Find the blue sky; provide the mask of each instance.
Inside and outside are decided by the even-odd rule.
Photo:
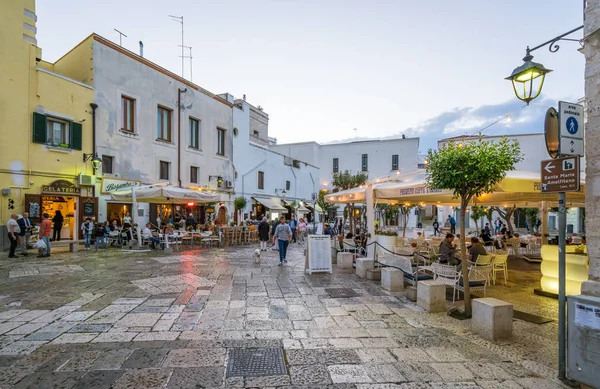
[[[327,142],[358,137],[421,136],[421,152],[434,145],[437,139],[466,133],[470,134],[509,113],[516,112],[510,122],[502,121],[486,130],[487,134],[541,132],[544,111],[558,100],[576,101],[583,96],[584,56],[576,51],[578,42],[562,42],[558,53],[550,53],[545,47],[534,52],[535,59],[554,71],[547,76],[543,94],[532,106],[521,109],[522,104],[514,96],[510,83],[503,79],[522,63],[526,45],[534,46],[582,24],[582,2],[565,0],[453,0],[408,1],[302,0],[206,1],[88,0],[37,0],[38,38],[45,60],[54,61],[93,31],[118,43],[119,37],[114,28],[127,34],[123,46],[137,53],[139,40],[143,40],[145,57],[172,71],[181,74],[180,25],[167,15],[184,15],[185,44],[193,47],[193,81],[215,93],[229,92],[239,98],[246,93],[249,103],[263,107],[270,116],[270,134],[281,143],[308,141]],[[185,75],[189,78],[189,64],[185,62]]]

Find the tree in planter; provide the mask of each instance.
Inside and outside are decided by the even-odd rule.
[[[317,199],[314,203],[319,206],[322,210],[323,214],[328,214],[328,211],[334,206],[330,203],[329,203],[325,200],[325,196],[328,192],[325,190],[321,190],[318,195]]]
[[[480,219],[486,216],[487,214],[483,207],[477,206],[471,206],[470,212],[470,216],[472,220],[474,220],[477,233],[481,230],[479,227],[479,223]],[[483,224],[482,227],[483,229]]]
[[[430,149],[427,155],[428,163],[426,169],[426,186],[431,189],[442,189],[453,190],[454,197],[460,199],[460,223],[461,245],[462,273],[464,289],[465,315],[471,316],[471,305],[469,288],[465,236],[466,209],[473,197],[492,192],[495,185],[505,178],[507,171],[515,170],[515,164],[522,160],[522,155],[519,144],[516,140],[510,141],[506,138],[501,138],[498,142],[484,141],[481,136],[478,140],[459,143],[452,141],[445,144],[437,150]]]
[[[418,205],[412,204],[403,204],[402,206],[401,204],[399,211],[402,216],[403,222],[403,235],[401,236],[405,237],[405,233],[411,210],[417,206]]]
[[[514,206],[512,207],[508,207],[504,208],[498,207],[491,207],[499,214],[501,218],[505,220],[507,227],[508,230],[512,235],[513,231],[513,226],[511,221],[514,211],[515,213],[516,207]]]
[[[236,197],[233,202],[235,211],[235,223],[239,222],[241,218],[241,211],[244,210],[247,204],[247,199],[244,197]]]
[[[346,190],[350,189],[364,185],[368,178],[368,174],[361,172],[353,174],[349,170],[345,170],[342,172],[332,173],[332,183],[333,187],[339,190]],[[350,219],[350,231],[353,231],[354,211],[354,203],[348,203],[345,208],[348,210],[348,214]],[[345,220],[344,225],[345,227]]]

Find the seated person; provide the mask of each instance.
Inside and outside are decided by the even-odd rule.
[[[440,263],[445,264],[456,265],[460,264],[460,260],[455,257],[456,249],[453,244],[454,236],[453,234],[448,233],[445,239],[440,243],[439,250],[438,258]]]
[[[480,245],[480,240],[476,237],[472,237],[471,240],[471,247],[469,250],[469,261],[476,263],[474,262],[476,262],[479,255],[487,255],[487,253],[483,246]]]
[[[352,233],[350,232],[348,232],[345,237],[345,239],[352,239],[354,237]]]
[[[366,237],[364,232],[360,232],[360,234],[354,238],[355,245],[357,249],[358,250],[362,253],[366,253],[367,243],[367,237]]]
[[[147,240],[151,243],[151,248],[155,250],[156,244],[156,243],[160,243],[160,239],[155,235],[158,235],[150,230],[151,224],[147,223],[145,228],[142,231],[142,237]],[[163,248],[163,245],[161,244],[161,248]]]
[[[486,246],[492,246],[493,243],[491,242],[493,241],[490,235],[486,231],[485,229],[482,229],[480,234],[479,237],[483,241],[483,245]]]

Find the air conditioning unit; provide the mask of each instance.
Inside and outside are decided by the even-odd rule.
[[[233,186],[233,182],[229,180],[226,180],[225,183],[225,187],[228,188],[232,188]]]
[[[84,186],[94,186],[96,183],[96,177],[92,175],[79,174],[79,185]]]
[[[300,161],[298,160],[293,160],[293,167],[298,168],[300,168]]]

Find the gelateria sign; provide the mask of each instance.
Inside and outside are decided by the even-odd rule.
[[[75,184],[69,181],[65,180],[57,180],[48,185],[42,185],[42,189],[41,192],[45,194],[61,194],[80,195],[80,188],[75,186]]]
[[[142,181],[136,180],[130,180],[107,178],[103,178],[102,183],[101,193],[108,194],[113,193],[119,191],[127,190],[133,187],[140,186]]]

